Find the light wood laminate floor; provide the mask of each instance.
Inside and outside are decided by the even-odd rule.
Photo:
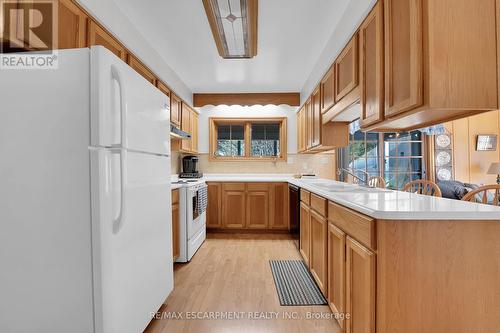
[[[161,319],[154,319],[145,331],[151,333],[183,332],[188,333],[205,332],[287,332],[318,332],[341,333],[339,327],[333,318],[322,319],[318,317],[314,319],[307,319],[308,312],[317,316],[332,314],[327,306],[280,306],[269,263],[270,259],[301,259],[289,235],[237,235],[209,234],[208,238],[189,264],[176,264],[174,275],[174,290],[162,308]],[[213,315],[230,314],[243,312],[240,319],[197,319],[195,318]],[[250,313],[258,312],[253,317],[273,316],[273,319],[249,319]],[[299,319],[283,319],[286,314]],[[178,316],[169,319],[168,316]]]

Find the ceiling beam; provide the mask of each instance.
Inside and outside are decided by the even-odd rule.
[[[276,105],[284,104],[292,106],[300,106],[300,93],[296,92],[290,93],[197,93],[193,94],[193,103],[194,107],[202,107],[206,105],[214,105],[214,106],[223,104],[228,105],[242,105],[246,106],[257,105],[265,105],[269,104]]]

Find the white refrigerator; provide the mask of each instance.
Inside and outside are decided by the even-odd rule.
[[[142,331],[173,289],[170,167],[170,119],[168,98],[103,46],[87,49],[63,50],[58,53],[58,69],[0,70],[0,332],[73,332],[136,333]]]

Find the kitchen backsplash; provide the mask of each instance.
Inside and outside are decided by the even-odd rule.
[[[334,151],[329,153],[313,154],[309,155],[303,154],[288,154],[288,160],[275,162],[269,161],[256,162],[252,161],[218,162],[209,161],[209,154],[198,154],[199,159],[198,170],[204,173],[272,173],[295,174],[313,172],[320,178],[335,179],[336,160]],[[176,152],[172,152],[172,175],[181,172],[181,162],[182,154]]]

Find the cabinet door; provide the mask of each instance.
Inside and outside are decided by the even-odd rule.
[[[310,220],[310,211],[309,206],[302,202],[301,201],[300,208],[300,252],[303,258],[305,264],[309,267],[310,265],[310,247],[311,243]]]
[[[346,312],[351,315],[346,321],[346,333],[375,333],[375,266],[375,254],[347,235],[346,240]]]
[[[335,66],[332,66],[328,71],[323,78],[321,82],[321,113],[327,112],[335,103]]]
[[[186,132],[192,134],[191,131],[191,111],[189,107],[184,103],[182,101],[181,106],[181,129]],[[181,140],[181,150],[185,152],[189,152],[191,151],[192,139],[190,140]]]
[[[105,30],[98,25],[95,21],[89,19],[88,28],[88,46],[99,45],[104,46],[124,61],[126,61],[126,51],[125,47],[121,44],[110,34]]]
[[[321,142],[321,129],[322,125],[321,121],[320,92],[320,87],[318,86],[313,93],[311,98],[312,116],[312,144],[311,142],[312,147],[318,146]]]
[[[270,183],[270,218],[269,227],[270,229],[289,230],[289,204],[288,187],[288,183]]]
[[[366,126],[383,120],[384,114],[384,96],[383,91],[384,87],[383,28],[383,11],[382,2],[378,2],[372,11],[365,20],[360,28],[359,34],[360,42],[360,62],[361,66],[360,71],[361,95],[361,125]]]
[[[245,224],[246,212],[246,196],[244,188],[246,184],[240,183],[231,183],[229,184],[223,184],[222,197],[222,219],[223,227],[228,228],[236,228],[240,229],[244,228]],[[242,190],[237,187],[242,187]]]
[[[179,127],[181,126],[181,101],[175,94],[171,93],[171,104],[170,108],[171,118],[171,123],[172,123]]]
[[[335,75],[336,79],[335,88],[335,101],[338,102],[355,88],[358,84],[358,38],[356,33],[346,46],[335,62]]]
[[[148,81],[155,86],[156,82],[156,78],[154,74],[140,61],[134,56],[132,54],[128,54],[127,61],[128,65],[131,67]]]
[[[207,228],[222,228],[221,213],[222,200],[221,195],[221,183],[207,183],[208,187],[208,196],[207,215],[206,213],[207,221]]]
[[[197,112],[193,110],[191,110],[191,136],[192,134],[191,143],[191,151],[194,153],[198,153],[198,121],[199,117]]]
[[[415,108],[423,104],[423,99],[422,30],[422,1],[416,0],[385,0],[384,4],[385,54],[385,115],[390,116],[398,114]]]
[[[333,313],[343,314],[345,310],[345,244],[346,234],[341,230],[329,222],[328,231],[328,302]],[[339,320],[339,325],[344,329],[345,324],[343,320]]]
[[[269,191],[248,191],[246,199],[247,203],[246,208],[246,228],[253,229],[267,229],[269,224]]]
[[[312,148],[313,125],[313,112],[311,104],[311,98],[310,98],[306,101],[305,106],[305,123],[306,127],[305,132],[305,142],[306,150]]]
[[[310,262],[310,270],[320,289],[324,295],[327,295],[328,284],[327,281],[328,274],[327,267],[327,250],[328,248],[327,243],[328,223],[326,218],[317,213],[315,210],[311,209],[310,212],[311,247]]]
[[[303,142],[302,133],[302,120],[303,108],[301,108],[297,113],[297,151],[300,152],[302,151],[302,140]]]
[[[88,17],[85,12],[70,0],[58,0],[58,49],[82,48],[87,46],[86,40],[87,32],[87,21]]]
[[[172,239],[173,249],[173,259],[174,261],[179,257],[180,253],[180,208],[179,203],[177,203],[172,205],[172,235],[173,241]]]

